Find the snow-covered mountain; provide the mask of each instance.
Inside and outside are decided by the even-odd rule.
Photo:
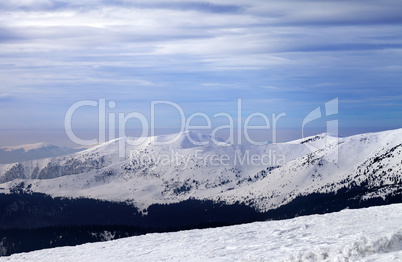
[[[191,230],[172,233],[151,234],[97,243],[92,243],[71,247],[62,247],[12,255],[13,256],[0,258],[1,261],[119,261],[287,261],[402,261],[402,204],[391,205],[354,210],[344,210],[340,212],[322,215],[305,216],[287,220],[259,222],[234,226],[197,230]],[[105,238],[113,238],[113,232],[104,231]]]
[[[61,147],[53,145],[46,143],[36,143],[34,144],[30,144],[14,146],[4,146],[0,147],[0,164],[4,164],[20,162],[26,161],[46,158],[59,156],[77,152],[81,149],[76,149],[65,147]]]
[[[383,132],[364,134],[343,138],[322,134],[285,143],[269,144],[261,146],[243,145],[232,145],[199,133],[191,132],[146,138],[140,145],[130,145],[133,141],[128,138],[120,138],[81,152],[52,158],[0,165],[0,193],[7,193],[16,188],[27,191],[40,192],[54,196],[85,197],[115,201],[129,201],[142,210],[155,203],[175,203],[189,199],[222,201],[228,204],[240,203],[253,207],[259,211],[267,211],[288,203],[300,196],[305,196],[315,193],[330,193],[342,189],[365,188],[359,196],[362,200],[377,197],[387,198],[402,190],[402,129]]]

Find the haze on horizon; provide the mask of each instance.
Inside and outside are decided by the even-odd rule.
[[[328,117],[339,121],[339,135],[345,135],[398,128],[402,127],[402,14],[402,2],[396,0],[374,1],[338,1],[334,2],[312,1],[215,0],[211,1],[194,0],[178,1],[95,0],[80,2],[69,0],[22,0],[0,2],[0,145],[24,144],[44,141],[56,144],[68,144],[64,129],[65,114],[71,105],[83,100],[115,102],[115,106],[105,108],[108,114],[139,112],[149,119],[151,101],[170,101],[179,105],[187,116],[199,112],[214,119],[213,115],[223,112],[237,118],[237,100],[242,99],[242,118],[258,111],[266,115],[286,113],[277,125],[279,140],[288,140],[300,137],[303,119],[313,110],[336,98],[340,101],[338,114]],[[85,107],[76,112],[73,119],[73,128],[89,138],[96,133],[98,122],[97,108]],[[157,111],[156,126],[163,133],[175,132],[179,123],[177,111],[162,107]],[[310,134],[324,132],[327,118],[308,125]],[[127,122],[127,129],[140,128],[137,120]],[[225,124],[223,120],[215,119],[213,126]],[[202,119],[195,119],[193,124],[203,124]],[[261,124],[261,119],[256,119],[255,124]]]

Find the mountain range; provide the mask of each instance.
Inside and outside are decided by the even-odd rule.
[[[400,194],[402,187],[402,129],[388,131],[356,135],[344,138],[334,137],[325,133],[285,143],[258,145],[233,145],[197,132],[189,131],[178,134],[148,137],[138,145],[134,145],[131,138],[120,138],[83,151],[61,156],[0,165],[0,193],[9,193],[17,188],[26,192],[35,192],[44,193],[56,197],[82,197],[119,202],[127,201],[145,212],[150,205],[176,203],[190,199],[207,200],[229,204],[239,203],[251,207],[260,213],[280,207],[301,196],[334,193],[342,189],[359,188],[359,199],[384,198]]]
[[[0,164],[0,256],[46,248],[95,242],[156,232],[168,232],[189,229],[215,227],[278,219],[284,219],[313,214],[323,214],[342,210],[398,203],[402,203],[402,129],[363,134],[341,138],[324,133],[284,143],[257,145],[235,145],[208,135],[192,131],[175,134],[141,138],[119,138],[89,149],[42,159],[42,153],[32,154],[33,160]],[[41,144],[4,149],[3,151],[45,152],[53,147]]]

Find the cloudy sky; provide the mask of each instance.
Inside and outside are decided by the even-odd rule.
[[[105,99],[116,103],[115,109],[106,108],[108,113],[139,112],[149,118],[151,101],[168,100],[180,105],[187,116],[198,111],[212,117],[215,113],[225,112],[236,117],[238,99],[242,99],[242,118],[254,112],[262,112],[271,118],[272,113],[287,113],[278,123],[278,130],[284,133],[293,130],[292,136],[300,135],[302,122],[309,112],[335,98],[339,98],[339,113],[330,119],[339,119],[340,134],[344,135],[402,127],[402,2],[397,0],[359,1],[291,1],[243,0],[179,1],[93,0],[83,1],[61,0],[0,1],[0,128],[3,132],[1,143],[10,142],[12,131],[63,130],[65,114],[69,107],[78,101]],[[75,129],[95,129],[98,120],[95,108],[85,107],[74,113],[73,123]],[[159,128],[176,128],[179,122],[177,112],[160,106],[156,121]],[[312,123],[310,127],[325,128],[325,120]],[[222,120],[214,119],[212,126],[223,124]],[[138,120],[129,122],[130,127],[138,127]]]

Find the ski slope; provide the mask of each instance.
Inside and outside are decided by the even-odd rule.
[[[193,230],[171,233],[151,234],[98,243],[91,243],[73,247],[63,247],[36,251],[28,253],[15,254],[9,257],[1,257],[0,261],[41,261],[45,262],[62,261],[228,261],[402,261],[402,204],[391,205],[352,210],[346,210],[336,213],[300,217],[288,220],[260,222],[226,227],[198,230]]]

